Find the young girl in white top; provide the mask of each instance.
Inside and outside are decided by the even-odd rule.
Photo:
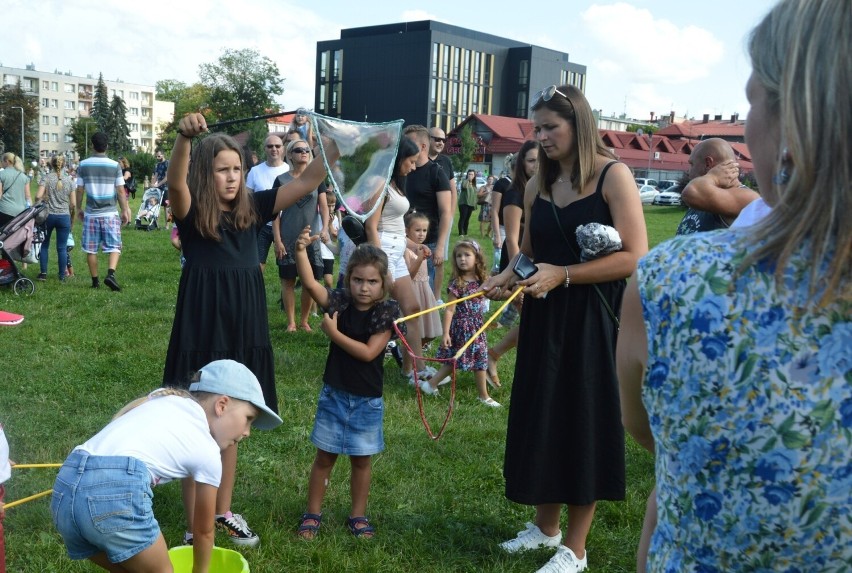
[[[231,360],[218,360],[205,365],[192,378],[187,391],[171,388],[160,389],[128,405],[99,433],[73,450],[60,469],[55,482],[51,504],[51,513],[71,559],[88,559],[106,570],[147,571],[171,571],[166,544],[152,510],[152,487],[175,479],[192,478],[195,482],[193,533],[194,572],[207,572],[213,545],[216,495],[222,475],[221,452],[249,435],[250,426],[267,430],[281,424],[281,419],[266,406],[259,381],[246,366]]]
[[[388,259],[384,252],[369,243],[359,245],[351,255],[345,277],[345,289],[328,289],[315,281],[305,248],[319,236],[310,237],[310,228],[306,228],[296,243],[296,266],[304,288],[324,311],[322,329],[329,336],[330,344],[311,440],[318,450],[309,477],[307,510],[301,517],[298,534],[305,539],[313,539],[320,528],[322,504],[332,470],[339,455],[349,455],[351,464],[351,511],[347,520],[348,529],[355,537],[372,537],[375,531],[365,514],[371,479],[371,456],[384,450],[383,425],[383,373],[384,351],[391,336],[393,322],[399,315],[399,305],[394,300],[386,300],[388,289]]]

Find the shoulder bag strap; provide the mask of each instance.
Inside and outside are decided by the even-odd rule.
[[[550,202],[557,225],[572,255],[576,258],[578,262],[582,262],[563,228],[553,200],[552,194]],[[620,329],[620,323],[611,306],[608,302],[596,283],[590,283],[596,292],[616,326],[617,330]],[[610,166],[617,162],[614,161],[607,164],[602,170],[599,182],[599,188],[601,188],[604,177]]]

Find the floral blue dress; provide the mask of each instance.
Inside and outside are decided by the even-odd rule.
[[[656,445],[658,524],[651,541],[647,570],[655,572],[771,571],[776,572],[852,572],[852,302],[847,297],[821,307],[808,293],[807,273],[815,264],[805,243],[784,269],[779,289],[773,265],[756,264],[736,274],[744,255],[755,248],[743,229],[718,231],[676,238],[655,248],[639,263],[638,274],[650,358],[642,394]]]
[[[486,310],[486,300],[483,296],[458,303],[455,307],[450,326],[450,335],[452,344],[450,348],[440,347],[436,356],[441,359],[448,359],[453,357],[456,353],[475,333],[484,323],[484,317]],[[457,369],[467,371],[487,369],[487,341],[485,333],[481,333],[459,358],[457,362]],[[460,298],[475,293],[482,284],[477,281],[464,282],[459,286],[458,281],[452,280],[446,290],[455,297]]]

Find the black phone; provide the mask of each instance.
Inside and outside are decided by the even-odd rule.
[[[512,268],[513,271],[522,281],[530,277],[536,273],[538,269],[532,261],[522,253],[519,253],[517,258]]]

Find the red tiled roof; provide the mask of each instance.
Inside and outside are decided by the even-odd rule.
[[[674,138],[705,139],[709,137],[734,138],[744,138],[745,121],[737,119],[733,122],[729,120],[689,121],[672,124],[657,131],[656,135],[665,135]]]
[[[610,130],[599,130],[604,143],[618,158],[632,168],[647,169],[649,156],[653,170],[680,171],[689,171],[689,155],[700,140],[696,137],[685,137],[686,130],[679,128],[689,122],[682,124],[674,124],[655,133],[650,148],[647,136],[639,136],[635,133]],[[470,116],[450,133],[450,137],[456,136],[465,125],[471,124],[478,136],[482,139],[487,154],[517,152],[525,140],[533,138],[532,121],[524,119],[489,115],[474,114]],[[753,171],[750,153],[745,143],[730,142],[743,172]],[[729,129],[743,131],[744,122],[739,121],[734,124],[727,122]],[[718,126],[726,122],[710,122],[706,124],[691,122],[706,126],[712,124]],[[711,133],[704,131],[703,136],[718,136],[718,132]],[[655,159],[655,153],[659,153],[659,158]],[[676,133],[672,133],[674,127],[677,127]]]

